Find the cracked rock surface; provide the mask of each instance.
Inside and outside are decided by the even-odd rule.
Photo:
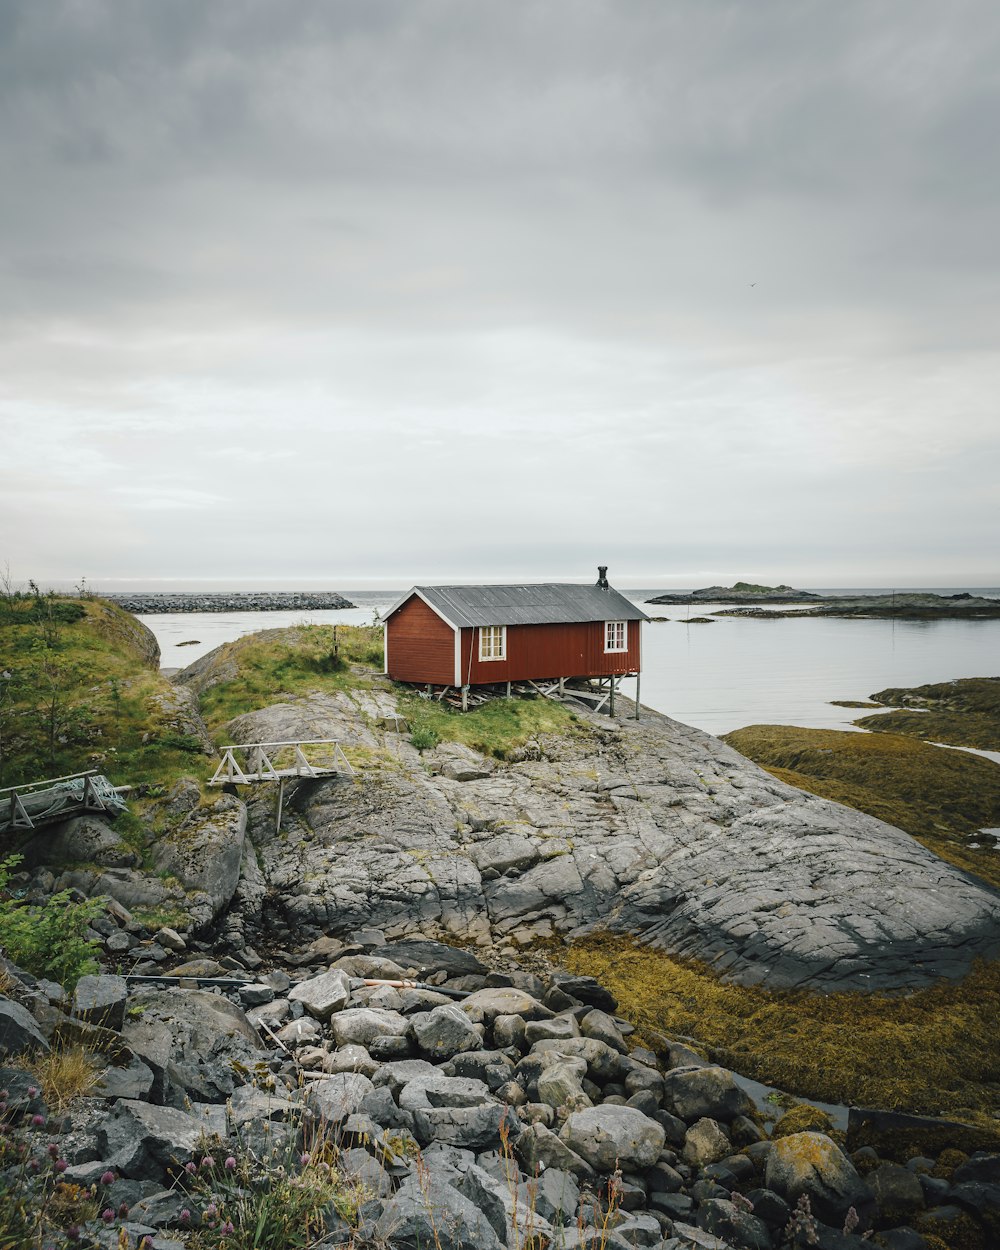
[[[1000,954],[1000,894],[935,857],[907,834],[864,814],[784,785],[713,736],[644,709],[641,723],[578,712],[585,732],[539,739],[521,763],[500,763],[447,743],[421,755],[403,734],[390,731],[397,708],[389,689],[310,695],[240,717],[227,727],[235,742],[334,737],[364,757],[357,773],[289,785],[281,831],[274,829],[273,795],[251,800],[248,826],[273,903],[291,928],[341,935],[367,924],[381,927],[390,938],[419,931],[429,938],[513,939],[579,934],[595,926],[634,934],[673,953],[706,961],[730,980],[776,986],[810,985],[826,989],[903,988],[964,974],[975,957]]]

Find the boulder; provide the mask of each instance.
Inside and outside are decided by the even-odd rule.
[[[108,1166],[128,1177],[139,1179],[159,1179],[166,1167],[182,1165],[193,1155],[205,1131],[205,1125],[202,1119],[173,1108],[153,1106],[139,1100],[120,1100],[114,1107],[109,1117],[99,1126],[97,1136],[99,1149]]]
[[[584,1015],[580,1022],[580,1031],[583,1036],[596,1039],[608,1045],[623,1054],[627,1052],[627,1047],[624,1038],[613,1017],[605,1012],[595,1008]]]
[[[287,996],[290,1002],[301,1002],[305,1010],[311,1015],[320,1020],[328,1020],[332,1014],[345,1008],[349,1002],[351,997],[350,978],[347,973],[340,969],[334,969],[299,983],[290,990]]]
[[[609,1174],[619,1167],[624,1171],[640,1170],[656,1162],[665,1140],[665,1131],[660,1125],[632,1107],[605,1105],[570,1114],[559,1135],[564,1143],[583,1158],[598,1172]]]
[[[532,1047],[532,1054],[556,1054],[562,1057],[584,1059],[587,1064],[589,1077],[599,1083],[617,1078],[621,1071],[622,1058],[617,1051],[605,1043],[593,1038],[580,1037],[561,1040],[541,1040]]]
[[[139,854],[122,842],[119,834],[99,816],[86,814],[42,830],[20,848],[24,869],[32,870],[43,864],[57,865],[71,863],[96,865],[102,867],[133,868],[139,865]]]
[[[74,1015],[86,1022],[119,1031],[123,1028],[128,992],[127,983],[123,977],[115,975],[85,975],[78,981],[74,995]]]
[[[0,1055],[17,1054],[27,1051],[36,1050],[49,1051],[49,1045],[41,1033],[36,1022],[29,1012],[20,1004],[9,998],[0,997]]]
[[[905,1224],[912,1224],[914,1219],[925,1207],[924,1191],[918,1176],[905,1167],[892,1163],[882,1163],[866,1175],[865,1180],[873,1192],[878,1208],[878,1227],[889,1227]]]
[[[515,1152],[518,1158],[532,1172],[550,1168],[562,1170],[584,1180],[592,1179],[595,1174],[590,1164],[564,1141],[543,1124],[537,1122],[528,1125],[515,1142]]]
[[[683,1162],[695,1167],[703,1168],[724,1158],[732,1152],[731,1142],[717,1121],[704,1116],[688,1129],[682,1153]]]
[[[370,1079],[359,1073],[340,1073],[323,1080],[313,1082],[308,1088],[306,1097],[309,1104],[327,1125],[337,1125],[360,1110],[365,1097],[375,1089]]]
[[[580,1058],[560,1058],[544,1069],[540,1074],[537,1080],[539,1101],[556,1109],[579,1110],[586,1108],[592,1102],[583,1091],[582,1082],[587,1070],[586,1062]]]
[[[469,951],[432,940],[408,940],[388,943],[380,948],[380,954],[402,966],[414,968],[421,979],[437,972],[444,972],[450,977],[473,975],[485,975],[489,969]]]
[[[374,1229],[376,1240],[402,1250],[477,1250],[501,1250],[501,1242],[485,1215],[467,1198],[443,1180],[433,1175],[427,1175],[421,1178],[408,1178],[394,1197],[386,1203]]]
[[[160,1100],[173,1101],[185,1096],[200,1102],[223,1102],[242,1081],[237,1069],[252,1067],[259,1059],[264,1048],[242,1009],[223,997],[202,990],[147,989],[131,996],[130,1003],[142,1009],[137,1019],[127,1019],[120,1033],[124,1042],[145,1061],[154,1073],[154,1095]]]
[[[436,1007],[430,1011],[417,1013],[410,1017],[413,1031],[421,1051],[437,1059],[449,1059],[462,1052],[480,1049],[483,1044],[481,1034],[471,1022],[469,1016],[456,1005],[449,1004]]]
[[[731,1121],[737,1116],[750,1114],[755,1108],[752,1099],[736,1082],[731,1071],[714,1065],[675,1069],[663,1075],[663,1089],[664,1105],[676,1115],[689,1122],[705,1117],[720,1121]]]
[[[372,1043],[377,1037],[404,1037],[409,1030],[409,1022],[399,1012],[365,1008],[350,1008],[334,1013],[330,1018],[330,1030],[338,1046],[350,1044],[358,1044],[370,1049]]]
[[[699,1204],[696,1218],[698,1227],[735,1246],[752,1250],[771,1250],[773,1242],[766,1224],[754,1214],[725,1199],[713,1198]]]
[[[854,1206],[862,1218],[874,1205],[874,1196],[870,1187],[862,1180],[851,1161],[829,1137],[819,1133],[805,1132],[787,1136],[772,1143],[767,1155],[765,1174],[765,1187],[778,1193],[792,1208],[804,1193],[809,1198],[813,1213],[826,1224],[841,1225],[850,1207]]]
[[[518,1016],[525,1021],[552,1019],[554,1013],[526,992],[513,987],[484,988],[462,1000],[461,1007],[474,1022],[490,1024],[499,1016]]]

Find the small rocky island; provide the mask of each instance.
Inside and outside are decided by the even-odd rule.
[[[331,592],[188,592],[109,593],[102,596],[128,612],[138,615],[173,613],[217,613],[237,611],[320,610],[352,609],[355,605],[339,593]]]
[[[965,592],[948,595],[920,592],[892,592],[885,594],[835,596],[797,590],[783,585],[774,587],[738,582],[732,587],[714,586],[684,594],[665,594],[649,599],[646,603],[686,606],[703,606],[707,603],[738,605],[713,613],[717,617],[745,617],[763,619],[814,617],[846,617],[900,619],[1000,619],[1000,600],[975,596]],[[800,605],[809,606],[782,611],[761,605]]]

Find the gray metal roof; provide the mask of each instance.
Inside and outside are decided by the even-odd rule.
[[[392,612],[415,593],[419,593],[450,625],[460,628],[489,625],[550,624],[612,620],[648,620],[645,613],[612,588],[604,589],[594,584],[546,584],[456,586],[416,586],[393,607]]]

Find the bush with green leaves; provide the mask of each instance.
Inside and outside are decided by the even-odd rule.
[[[419,725],[413,729],[410,736],[412,745],[421,751],[434,748],[441,742],[440,736],[436,730],[427,726]]]
[[[24,904],[8,889],[11,872],[20,862],[21,856],[13,855],[0,862],[0,946],[11,961],[34,975],[57,981],[71,991],[81,977],[98,970],[96,942],[86,937],[89,923],[104,910],[102,901],[93,899],[74,902],[68,889],[54,894],[40,904]]]

